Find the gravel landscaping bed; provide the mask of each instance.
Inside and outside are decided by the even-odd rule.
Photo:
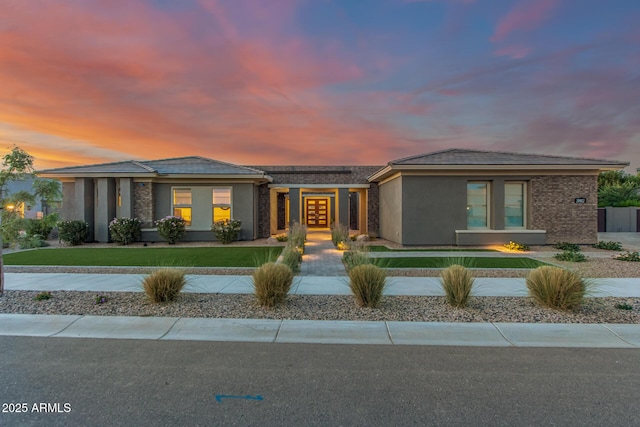
[[[290,295],[286,305],[273,309],[268,309],[257,306],[254,295],[240,294],[181,294],[177,302],[165,304],[151,304],[144,293],[122,292],[99,293],[108,300],[102,304],[95,304],[96,293],[87,292],[53,291],[51,299],[40,301],[33,300],[39,292],[29,291],[6,291],[0,299],[0,313],[132,316],[227,318],[331,320],[386,321],[487,322],[566,323],[615,323],[640,324],[640,298],[589,298],[580,309],[570,312],[558,311],[539,307],[528,297],[473,297],[466,309],[456,309],[447,305],[443,297],[401,296],[386,296],[378,310],[356,307],[353,296]],[[616,309],[616,304],[629,304],[633,310]]]

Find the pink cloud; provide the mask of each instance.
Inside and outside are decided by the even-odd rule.
[[[495,42],[502,41],[509,35],[514,32],[530,31],[536,28],[542,23],[549,18],[551,12],[556,6],[557,0],[526,0],[517,4],[499,21],[491,40]]]
[[[531,52],[531,48],[520,46],[509,46],[497,50],[493,53],[498,56],[507,56],[513,59],[520,59],[526,57]]]

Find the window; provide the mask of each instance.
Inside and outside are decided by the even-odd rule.
[[[212,193],[213,216],[213,223],[221,220],[229,220],[232,218],[231,213],[231,188],[213,188]]]
[[[469,182],[467,185],[467,229],[482,228],[488,228],[489,224],[489,183],[485,182]]]
[[[525,228],[525,202],[524,204],[525,196],[525,183],[519,182],[512,182],[508,183],[505,183],[505,228]]]
[[[192,196],[190,188],[177,188],[173,190],[173,215],[181,218],[185,220],[187,226],[190,226],[192,222]]]

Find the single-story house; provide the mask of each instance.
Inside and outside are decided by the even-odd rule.
[[[138,217],[143,223],[143,241],[160,241],[153,222],[169,215],[179,216],[187,220],[188,230],[185,240],[199,241],[216,239],[210,229],[213,221],[232,218],[243,221],[240,239],[251,240],[285,232],[290,224],[298,222],[313,228],[328,228],[333,222],[347,225],[355,233],[368,233],[405,245],[467,245],[505,243],[511,240],[531,244],[545,244],[560,241],[587,244],[597,242],[597,177],[600,171],[623,169],[627,162],[597,159],[459,149],[450,149],[391,161],[384,166],[242,166],[200,157],[188,157],[149,161],[129,161],[43,170],[40,176],[62,180],[63,193],[62,218],[84,220],[90,224],[90,241],[109,242],[108,224],[114,217]]]

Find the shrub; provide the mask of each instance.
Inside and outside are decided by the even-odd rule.
[[[616,251],[620,251],[622,250],[622,246],[620,242],[610,241],[600,241],[592,246],[595,248]]]
[[[212,230],[216,236],[217,240],[223,244],[229,244],[237,239],[239,234],[241,230],[241,221],[232,219],[225,219],[218,221],[214,222],[212,226]]]
[[[158,232],[158,234],[170,244],[174,244],[183,237],[186,232],[186,221],[179,217],[171,216],[167,216],[155,222]]]
[[[355,297],[357,305],[364,307],[373,308],[377,307],[381,300],[386,284],[386,274],[384,270],[372,264],[365,264],[354,267],[349,271],[350,285],[351,291]]]
[[[110,236],[113,241],[122,245],[127,245],[139,239],[140,240],[142,223],[138,218],[114,218],[109,225]]]
[[[292,247],[291,245],[287,245],[282,253],[282,263],[290,268],[292,272],[296,273],[300,271],[300,265],[302,262],[302,255],[301,251],[297,248]]]
[[[155,303],[161,303],[173,301],[175,300],[186,283],[186,278],[184,272],[180,270],[171,268],[162,268],[145,277],[142,282],[143,287],[145,292],[151,301]]]
[[[106,296],[98,294],[94,299],[95,304],[98,305],[106,303],[108,300]]]
[[[52,296],[51,292],[47,291],[45,291],[38,293],[35,298],[33,299],[37,301],[48,300],[52,298]]]
[[[467,305],[471,292],[474,280],[469,270],[461,265],[454,264],[445,269],[441,273],[441,285],[445,293],[446,300],[451,306],[458,307],[464,307]]]
[[[614,259],[624,261],[636,262],[640,262],[640,253],[636,251],[637,252],[630,252],[628,251],[623,254],[614,257]]]
[[[615,308],[622,310],[628,310],[626,311],[633,310],[633,306],[629,304],[623,303],[618,303],[620,304],[616,304]]]
[[[85,221],[77,220],[71,220],[69,221],[61,221],[58,223],[59,237],[63,242],[73,246],[82,244],[87,238],[89,226]]]
[[[293,275],[292,271],[287,265],[271,263],[266,263],[257,269],[252,275],[254,291],[257,300],[260,305],[268,307],[273,307],[278,304],[285,302],[288,293],[292,285],[293,279]]]
[[[538,304],[555,309],[569,310],[581,305],[585,297],[587,285],[583,279],[574,272],[557,267],[549,266],[543,266],[535,269],[530,272],[526,280],[526,284],[530,295]]]
[[[571,243],[565,242],[558,242],[552,246],[555,248],[558,249],[565,251],[578,252],[581,250],[579,246],[579,245]]]
[[[341,243],[345,243],[349,241],[349,230],[347,226],[343,224],[339,223],[334,223],[331,227],[331,236],[333,244],[337,247]]]
[[[35,235],[33,236],[29,236],[19,237],[18,242],[20,249],[27,249],[38,248],[48,246],[47,242],[41,239],[39,235]]]
[[[580,252],[565,250],[564,252],[554,255],[554,258],[561,261],[576,262],[585,262],[587,259],[585,255]]]
[[[47,221],[43,219],[29,219],[26,223],[26,231],[28,236],[32,236],[37,237],[41,240],[46,240],[52,231],[55,224]]]
[[[290,237],[286,234],[276,235],[275,237],[278,242],[287,242],[289,238]]]
[[[529,245],[518,243],[519,242],[510,241],[509,243],[505,244],[504,243],[504,247],[510,250],[515,251],[529,251],[530,249]]]

